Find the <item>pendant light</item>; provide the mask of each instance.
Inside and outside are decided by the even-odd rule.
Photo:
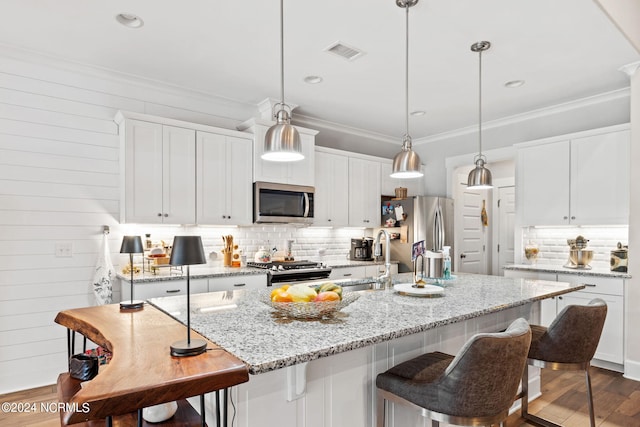
[[[480,189],[488,189],[493,188],[491,172],[485,166],[486,158],[482,153],[482,52],[488,50],[492,44],[487,41],[481,41],[471,45],[471,51],[479,53],[479,111],[478,128],[479,150],[478,155],[474,157],[475,168],[469,173],[468,178],[467,188]]]
[[[274,116],[276,123],[268,129],[265,136],[264,151],[260,158],[269,161],[277,161],[281,162],[296,161],[304,159],[301,148],[300,136],[296,128],[291,124],[290,108],[284,101],[284,31],[283,4],[284,0],[280,0],[280,23],[281,87],[281,101],[274,105]]]
[[[416,152],[412,150],[412,140],[409,131],[409,99],[409,92],[409,8],[417,4],[419,0],[396,0],[396,5],[406,9],[406,42],[405,73],[405,106],[406,132],[403,138],[401,151],[394,156],[392,170],[390,177],[395,178],[418,178],[424,176],[420,169],[421,165],[420,157]]]

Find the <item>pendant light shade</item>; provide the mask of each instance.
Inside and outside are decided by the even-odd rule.
[[[277,123],[268,129],[265,136],[264,151],[261,158],[268,161],[279,161],[283,162],[292,161],[296,161],[304,159],[302,152],[299,132],[295,127],[291,125],[291,116],[287,109],[288,107],[284,100],[284,27],[283,20],[284,8],[283,4],[284,0],[280,0],[280,33],[281,77],[281,102],[274,106],[274,117]]]
[[[479,150],[478,155],[474,157],[475,168],[469,173],[468,177],[467,188],[478,189],[488,189],[492,188],[492,179],[491,172],[485,166],[486,158],[482,153],[482,52],[488,50],[491,45],[489,41],[483,41],[472,44],[471,51],[479,53],[479,98],[478,128]]]
[[[409,8],[418,3],[418,0],[395,0],[398,7],[405,8],[406,14],[406,35],[405,88],[405,106],[406,132],[403,138],[402,150],[394,156],[392,170],[390,177],[395,178],[418,178],[423,176],[421,169],[421,161],[419,156],[416,152],[412,150],[412,141],[409,132],[409,113],[408,108],[409,86],[408,82],[409,70]]]

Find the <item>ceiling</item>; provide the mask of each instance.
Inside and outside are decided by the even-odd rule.
[[[422,0],[410,10],[409,111],[422,110],[427,114],[410,118],[410,132],[414,140],[478,124],[478,54],[470,51],[471,43],[486,39],[493,45],[483,56],[483,121],[492,120],[627,87],[629,78],[617,69],[640,59],[639,55],[592,0]],[[280,99],[279,2],[275,0],[216,1],[210,0],[171,1],[165,0],[12,0],[4,2],[0,22],[0,43],[185,88],[252,106],[267,98]],[[297,105],[293,119],[360,130],[399,145],[405,129],[405,11],[392,0],[285,0],[285,100]],[[337,41],[365,52],[352,62],[324,50]],[[114,19],[119,12],[139,15],[146,25],[138,29],[125,28]],[[323,83],[312,85],[302,80],[311,74],[323,77]],[[505,88],[504,82],[521,79],[526,82],[521,88]]]

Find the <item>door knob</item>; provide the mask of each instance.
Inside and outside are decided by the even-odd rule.
[[[461,252],[460,257],[461,259],[466,258],[466,254],[462,253]]]

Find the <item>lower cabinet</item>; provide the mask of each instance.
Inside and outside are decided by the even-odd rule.
[[[385,264],[371,264],[373,265],[368,265],[345,267],[333,267],[329,278],[333,280],[355,278],[376,277],[383,273],[385,269]],[[398,274],[398,263],[391,263],[391,274]]]
[[[267,287],[267,278],[266,274],[259,274],[255,275],[235,275],[205,278],[190,278],[190,293],[193,294],[220,291],[247,289],[259,289]],[[140,300],[145,300],[151,298],[180,295],[186,295],[187,287],[187,280],[181,278],[174,280],[163,280],[134,283],[133,289],[134,295],[133,299]],[[122,300],[130,300],[130,282],[126,280],[120,280]]]
[[[506,270],[504,276],[528,279],[550,280],[575,284],[584,284],[586,289],[541,301],[541,317],[540,324],[548,327],[561,310],[568,305],[585,305],[595,298],[599,298],[605,301],[608,307],[607,316],[598,347],[594,356],[594,365],[616,370],[621,370],[624,360],[624,279],[581,275],[531,272]]]

